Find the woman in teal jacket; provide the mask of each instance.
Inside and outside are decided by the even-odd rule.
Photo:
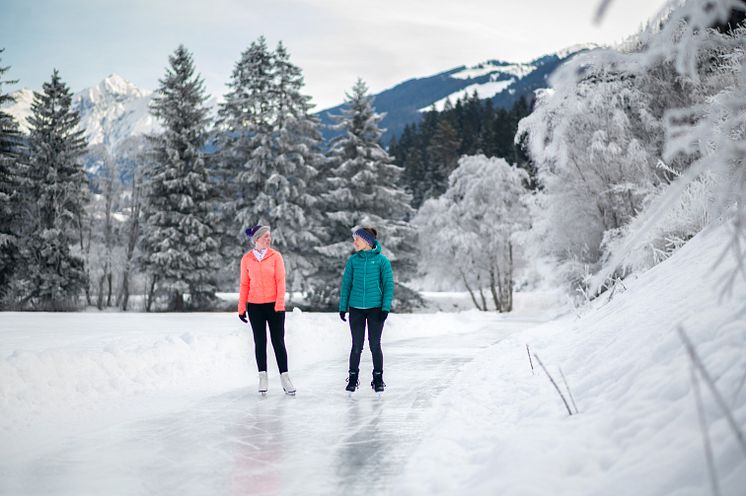
[[[345,267],[341,285],[339,308],[340,318],[344,321],[349,310],[349,323],[352,339],[352,346],[349,359],[349,376],[346,390],[353,393],[359,384],[359,364],[365,338],[366,322],[368,331],[368,340],[373,360],[373,379],[370,386],[377,392],[383,392],[385,385],[383,378],[383,354],[381,344],[381,339],[384,323],[390,310],[394,291],[393,275],[390,262],[387,257],[381,254],[381,244],[376,240],[377,234],[375,229],[367,227],[356,230],[353,234],[354,253],[349,257]]]

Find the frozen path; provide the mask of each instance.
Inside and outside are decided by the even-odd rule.
[[[475,332],[384,341],[387,390],[382,400],[377,399],[369,386],[370,357],[366,346],[361,367],[361,387],[350,400],[345,393],[345,359],[312,363],[292,372],[298,392],[296,398],[283,395],[276,372],[270,367],[270,391],[266,398],[258,396],[253,385],[201,399],[185,410],[127,421],[73,437],[38,456],[13,464],[4,489],[29,495],[54,494],[175,494],[186,495],[219,494],[389,494],[393,483],[404,476],[406,460],[439,420],[433,402],[453,381],[461,367],[481,351],[512,332],[536,324],[528,321],[505,320],[495,324],[494,320]]]

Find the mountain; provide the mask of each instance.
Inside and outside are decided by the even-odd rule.
[[[559,65],[576,54],[597,47],[593,45],[579,45],[524,63],[512,63],[493,59],[471,67],[461,66],[431,76],[407,80],[373,96],[377,112],[386,114],[381,124],[386,130],[382,138],[384,144],[388,144],[393,136],[398,136],[407,124],[419,121],[423,112],[433,108],[442,109],[447,99],[453,102],[476,91],[480,98],[492,100],[496,106],[508,108],[519,98],[532,95],[534,90],[548,86],[548,78]],[[160,132],[161,128],[158,122],[148,111],[153,94],[138,88],[118,74],[111,74],[98,84],[73,94],[73,107],[80,112],[82,128],[91,148],[103,148],[120,163],[120,171],[125,179],[135,164],[146,135]],[[28,118],[31,114],[33,90],[23,89],[14,93],[16,103],[3,105],[4,110],[15,117],[24,131],[28,130]],[[333,123],[331,116],[340,113],[343,104],[317,113],[324,125]],[[91,158],[85,165],[89,173],[95,174],[98,161]],[[216,113],[217,102],[215,96],[206,103]],[[336,133],[328,128],[323,131],[327,140]]]
[[[127,140],[135,136],[158,132],[160,127],[156,120],[149,114],[148,107],[153,95],[140,89],[117,74],[112,74],[96,85],[73,94],[72,107],[80,113],[82,127],[89,145],[102,145],[111,153],[115,155],[118,148]],[[11,94],[16,100],[14,104],[6,105],[5,110],[16,118],[21,128],[25,132],[29,130],[28,118],[31,114],[31,106],[33,99],[33,91],[25,88]]]
[[[573,46],[558,52],[540,57],[528,63],[514,63],[496,60],[490,60],[471,67],[461,66],[427,77],[411,79],[374,95],[374,105],[378,113],[386,114],[380,124],[386,130],[382,137],[382,142],[387,145],[394,136],[398,137],[406,125],[421,120],[422,112],[432,109],[442,110],[447,99],[454,103],[460,98],[471,95],[476,91],[480,99],[491,99],[495,105],[504,108],[509,108],[520,98],[533,95],[534,90],[548,86],[548,79],[554,70],[571,57],[581,52],[598,47],[590,44]],[[340,114],[344,104],[322,111],[317,114],[326,126],[335,122],[332,116]],[[324,138],[329,139],[336,134],[332,129],[324,129]]]

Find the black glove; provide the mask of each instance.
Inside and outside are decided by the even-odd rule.
[[[380,321],[383,322],[387,319],[389,312],[390,311],[382,310],[380,312]]]
[[[249,323],[248,322],[245,311],[244,313],[243,313],[239,313],[238,315],[239,319],[245,323]]]
[[[341,320],[346,322],[346,312],[344,311],[340,311],[339,314]]]

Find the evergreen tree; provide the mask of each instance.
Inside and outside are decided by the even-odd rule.
[[[443,116],[439,120],[432,138],[428,146],[428,153],[431,172],[430,187],[425,192],[425,197],[436,197],[445,192],[448,186],[448,178],[450,174],[458,165],[460,143],[460,139],[457,132],[451,124],[448,119]]]
[[[169,59],[169,65],[151,105],[151,113],[160,120],[164,129],[163,133],[151,138],[152,156],[146,171],[145,220],[143,228],[141,265],[149,273],[158,292],[169,294],[169,309],[179,311],[186,308],[184,293],[190,293],[191,300],[188,306],[193,309],[204,307],[213,300],[215,291],[214,275],[218,267],[217,244],[213,229],[214,217],[211,211],[212,193],[203,148],[207,140],[208,110],[205,105],[206,97],[203,80],[196,74],[191,54],[181,44]]]
[[[346,106],[338,120],[337,128],[344,132],[331,143],[328,182],[330,188],[324,199],[328,211],[329,243],[320,250],[328,258],[319,277],[324,284],[317,299],[318,304],[335,305],[337,297],[340,271],[350,250],[351,230],[356,226],[370,225],[378,230],[384,250],[389,251],[397,282],[405,280],[414,268],[414,232],[407,222],[413,213],[410,206],[411,196],[399,185],[403,170],[394,164],[392,159],[379,143],[383,131],[377,125],[383,117],[375,112],[366,86],[362,80],[358,80],[347,97]],[[407,290],[397,292],[398,308],[404,309],[409,302],[402,292]]]
[[[262,192],[267,173],[271,168],[268,158],[271,149],[272,131],[271,114],[272,110],[273,56],[267,47],[265,37],[261,37],[242,53],[227,84],[230,89],[218,111],[218,153],[216,159],[218,166],[218,178],[221,183],[222,196],[221,200],[222,258],[231,261],[227,268],[230,280],[235,280],[239,259],[236,255],[245,245],[244,228],[261,221],[252,209],[256,201],[267,203]]]
[[[18,197],[21,185],[19,174],[21,163],[17,160],[20,149],[20,135],[16,121],[12,116],[2,110],[2,106],[14,101],[12,96],[3,92],[2,86],[17,83],[13,80],[3,80],[3,75],[9,68],[0,65],[0,302],[4,299],[8,292],[10,282],[15,269],[19,266],[18,235],[20,228]],[[1,54],[5,49],[0,49]]]
[[[226,233],[240,233],[236,236],[228,235],[234,242],[226,256],[237,261],[236,252],[245,241],[242,228],[258,223],[272,225],[274,246],[284,253],[291,287],[302,288],[306,277],[317,264],[314,260],[316,253],[310,247],[320,244],[317,235],[321,227],[321,212],[316,208],[315,181],[318,166],[323,159],[320,149],[321,138],[319,121],[311,114],[312,105],[309,97],[302,94],[304,83],[301,69],[290,62],[290,56],[281,42],[273,53],[269,51],[264,38],[260,37],[242,55],[234,70],[229,86],[232,90],[227,94],[219,112],[222,137],[219,160],[225,177],[233,179],[239,188],[227,202],[226,216]]]
[[[285,253],[290,279],[298,285],[304,282],[320,261],[312,248],[320,244],[319,238],[324,222],[316,200],[322,192],[316,179],[319,167],[324,158],[320,151],[321,136],[319,120],[311,114],[312,105],[309,97],[301,93],[304,83],[301,69],[290,62],[287,50],[280,42],[275,50],[274,79],[274,101],[276,114],[273,125],[273,148],[276,152],[274,172],[266,181],[265,188],[273,202],[265,207],[265,211],[256,212],[257,218],[267,219],[275,227],[273,233],[277,247]]]
[[[86,176],[81,164],[81,158],[86,148],[83,131],[79,129],[79,114],[71,108],[72,95],[67,85],[61,80],[58,71],[54,70],[50,81],[43,84],[42,92],[34,93],[27,150],[24,159],[27,165],[27,182],[22,201],[25,218],[21,252],[25,272],[15,288],[20,307],[30,302],[38,309],[51,310],[69,309],[76,303],[81,291],[86,288],[88,283],[83,259],[72,251],[73,246],[80,243],[83,210],[89,199]]]

